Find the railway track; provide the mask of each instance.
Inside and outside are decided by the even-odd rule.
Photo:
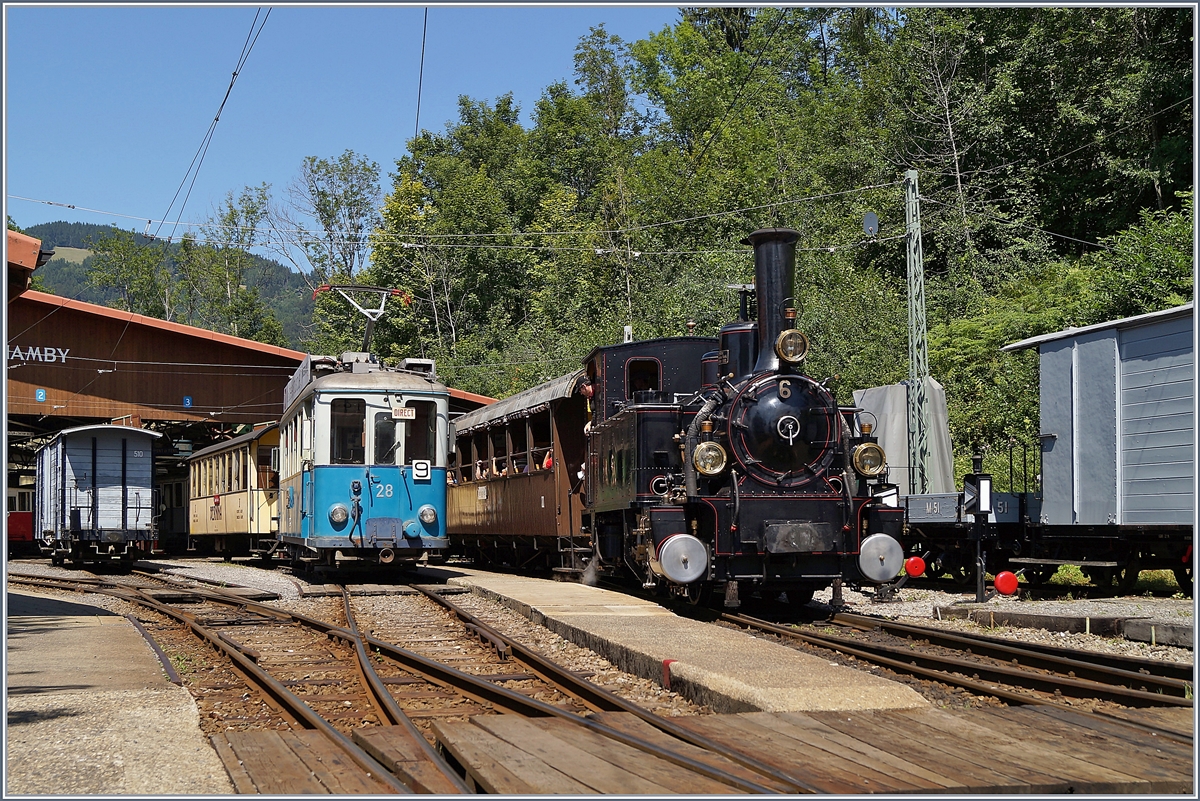
[[[261,718],[290,750],[314,753],[313,763],[326,765],[320,782],[344,792],[425,792],[461,794],[478,788],[465,765],[465,780],[432,745],[438,724],[486,713],[556,720],[653,760],[695,775],[711,791],[722,787],[728,792],[801,792],[813,790],[803,779],[723,747],[593,685],[498,632],[430,591],[426,596],[444,606],[461,622],[465,637],[486,642],[501,663],[516,653],[522,670],[501,669],[477,676],[358,630],[349,593],[343,595],[345,626],[284,611],[215,589],[189,588],[190,597],[177,604],[166,604],[147,594],[143,577],[50,579],[12,575],[9,582],[42,588],[103,593],[146,607],[185,627],[225,657],[232,668],[278,717]],[[248,739],[252,726],[214,742],[237,786],[261,788],[272,785],[249,776],[245,766],[263,746]],[[609,725],[581,716],[592,711],[628,712],[681,740],[671,743],[628,725]],[[563,698],[556,705],[503,685],[509,681],[529,681],[531,677],[549,686]],[[316,732],[344,755],[333,757],[311,737]],[[420,718],[428,725],[419,729],[411,717]],[[225,683],[219,689],[240,689]],[[358,768],[347,773],[348,762]]]
[[[1191,666],[1033,645],[844,613],[835,614],[829,622],[842,629],[841,633],[779,625],[750,616],[725,613],[720,619],[738,626],[836,652],[902,673],[962,688],[979,695],[992,696],[1014,705],[1040,705],[1077,709],[1064,699],[1098,699],[1127,707],[1192,707]],[[1154,731],[1156,735],[1191,741],[1176,732],[1162,731],[1151,723],[1139,724],[1122,717],[1127,723]],[[1105,715],[1103,706],[1093,710]]]

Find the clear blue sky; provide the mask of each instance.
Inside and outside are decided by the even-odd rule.
[[[141,231],[147,219],[162,220],[225,94],[259,7],[226,5],[202,7],[161,6],[87,7],[5,6],[5,50],[5,210],[22,227],[58,220],[116,225]],[[266,182],[279,197],[306,156],[334,157],[349,148],[379,163],[385,193],[390,187],[389,174],[414,130],[422,39],[423,6],[373,6],[352,7],[275,6],[226,103],[182,219],[202,222],[229,191]],[[573,80],[573,52],[580,38],[597,24],[630,42],[678,21],[675,6],[573,6],[568,7],[432,6],[429,11],[420,112],[420,127],[439,132],[456,117],[458,96],[490,100],[512,91],[526,121],[544,87],[558,80]],[[14,195],[110,212],[99,214],[18,200]]]

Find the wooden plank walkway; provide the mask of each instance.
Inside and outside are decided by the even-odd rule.
[[[953,711],[926,709],[854,712],[756,713],[674,718],[675,722],[728,748],[762,761],[824,793],[843,794],[1027,794],[1032,793],[1193,794],[1192,710],[1130,711],[1128,718],[1176,732],[1176,737],[1156,736],[1103,716],[1049,708],[1011,707]],[[545,794],[735,794],[739,789],[554,718],[530,719],[505,715],[478,715],[465,722],[433,721],[432,728],[442,752],[465,771],[467,783],[479,792],[518,795]],[[229,733],[212,738],[239,792],[287,794],[383,792],[347,774],[344,760],[329,756],[311,732]],[[725,757],[676,740],[628,713],[604,712],[592,716],[598,722],[727,771],[772,791],[784,787]],[[408,760],[411,748],[393,726],[356,731],[355,739],[407,782],[420,776],[432,790],[436,779]]]
[[[368,776],[347,755],[320,732],[312,731],[278,731],[230,732],[212,736],[212,741],[230,776],[237,792],[279,795],[314,794],[395,794],[390,787]]]

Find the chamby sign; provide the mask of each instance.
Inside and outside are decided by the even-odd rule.
[[[70,349],[62,349],[55,347],[43,347],[31,346],[24,348],[20,345],[14,345],[8,349],[8,359],[9,363],[20,362],[65,363]]]

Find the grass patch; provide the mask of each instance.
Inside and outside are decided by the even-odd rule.
[[[82,264],[87,257],[93,255],[92,250],[60,246],[55,248],[54,253],[54,258],[61,259],[74,264]]]

